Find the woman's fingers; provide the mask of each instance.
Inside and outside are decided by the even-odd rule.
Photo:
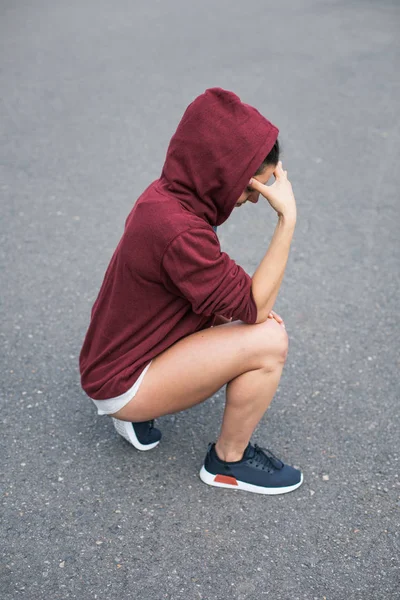
[[[285,328],[285,326],[283,320],[278,314],[273,311],[271,311],[268,316],[268,318],[273,318],[280,324]]]
[[[271,197],[271,186],[266,185],[260,182],[257,179],[254,178],[250,179],[249,184],[253,189],[260,193],[265,199],[269,200]]]
[[[266,193],[268,196],[268,190],[270,186],[263,184],[256,179],[251,177],[249,184],[252,188],[261,193],[265,196]],[[287,171],[283,170],[281,161],[279,161],[273,173],[276,182],[285,177],[287,178]]]
[[[249,182],[249,185],[254,189],[259,192],[263,194],[265,193],[265,188],[269,187],[265,185],[260,182],[256,179],[255,178],[251,178]]]
[[[282,161],[279,161],[273,173],[275,177],[276,180],[279,180],[285,174],[283,170],[282,163]]]
[[[274,319],[275,318],[277,321],[282,323],[283,321],[283,320],[275,311],[271,311],[270,315],[271,313]]]

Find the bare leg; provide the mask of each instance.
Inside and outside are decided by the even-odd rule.
[[[217,455],[224,461],[235,461],[240,460],[253,432],[272,400],[278,386],[284,364],[283,363],[272,370],[262,369],[245,373],[231,381],[227,387],[227,396],[220,436],[216,444]]]
[[[114,414],[116,418],[129,421],[143,421],[186,409],[208,398],[228,382],[225,412],[217,448],[223,460],[236,460],[240,459],[252,433],[274,396],[286,357],[288,344],[286,330],[271,318],[264,323],[251,325],[235,322],[199,332],[185,338],[154,359],[135,397],[122,409]]]

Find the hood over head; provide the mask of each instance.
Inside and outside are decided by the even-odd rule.
[[[249,179],[254,175],[273,147],[278,135],[278,129],[254,108],[242,102],[238,96],[231,92],[218,88],[211,88],[195,99],[187,108],[169,145],[160,181],[188,209],[214,226],[221,225],[230,215],[238,199],[248,184]]]

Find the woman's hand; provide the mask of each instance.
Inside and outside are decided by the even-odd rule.
[[[278,314],[273,311],[271,311],[268,316],[268,318],[274,319],[285,328],[285,325],[283,320]]]
[[[279,161],[273,173],[275,178],[275,182],[269,186],[263,184],[254,178],[250,179],[249,185],[267,199],[269,203],[279,216],[296,221],[296,215],[297,217],[296,203],[291,184],[287,177],[287,171],[283,170],[281,161]]]

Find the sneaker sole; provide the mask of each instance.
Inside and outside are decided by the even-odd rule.
[[[150,450],[154,448],[158,445],[160,440],[146,445],[140,443],[135,433],[133,426],[128,422],[119,420],[112,417],[113,423],[116,430],[122,437],[130,443],[138,450],[142,451],[146,451]]]
[[[241,490],[266,495],[275,495],[287,493],[296,490],[303,482],[303,474],[301,474],[300,482],[292,486],[280,487],[279,488],[273,487],[268,488],[255,485],[240,481],[233,477],[229,477],[222,475],[216,475],[208,472],[203,465],[200,471],[200,479],[205,483],[212,486],[236,490]]]

